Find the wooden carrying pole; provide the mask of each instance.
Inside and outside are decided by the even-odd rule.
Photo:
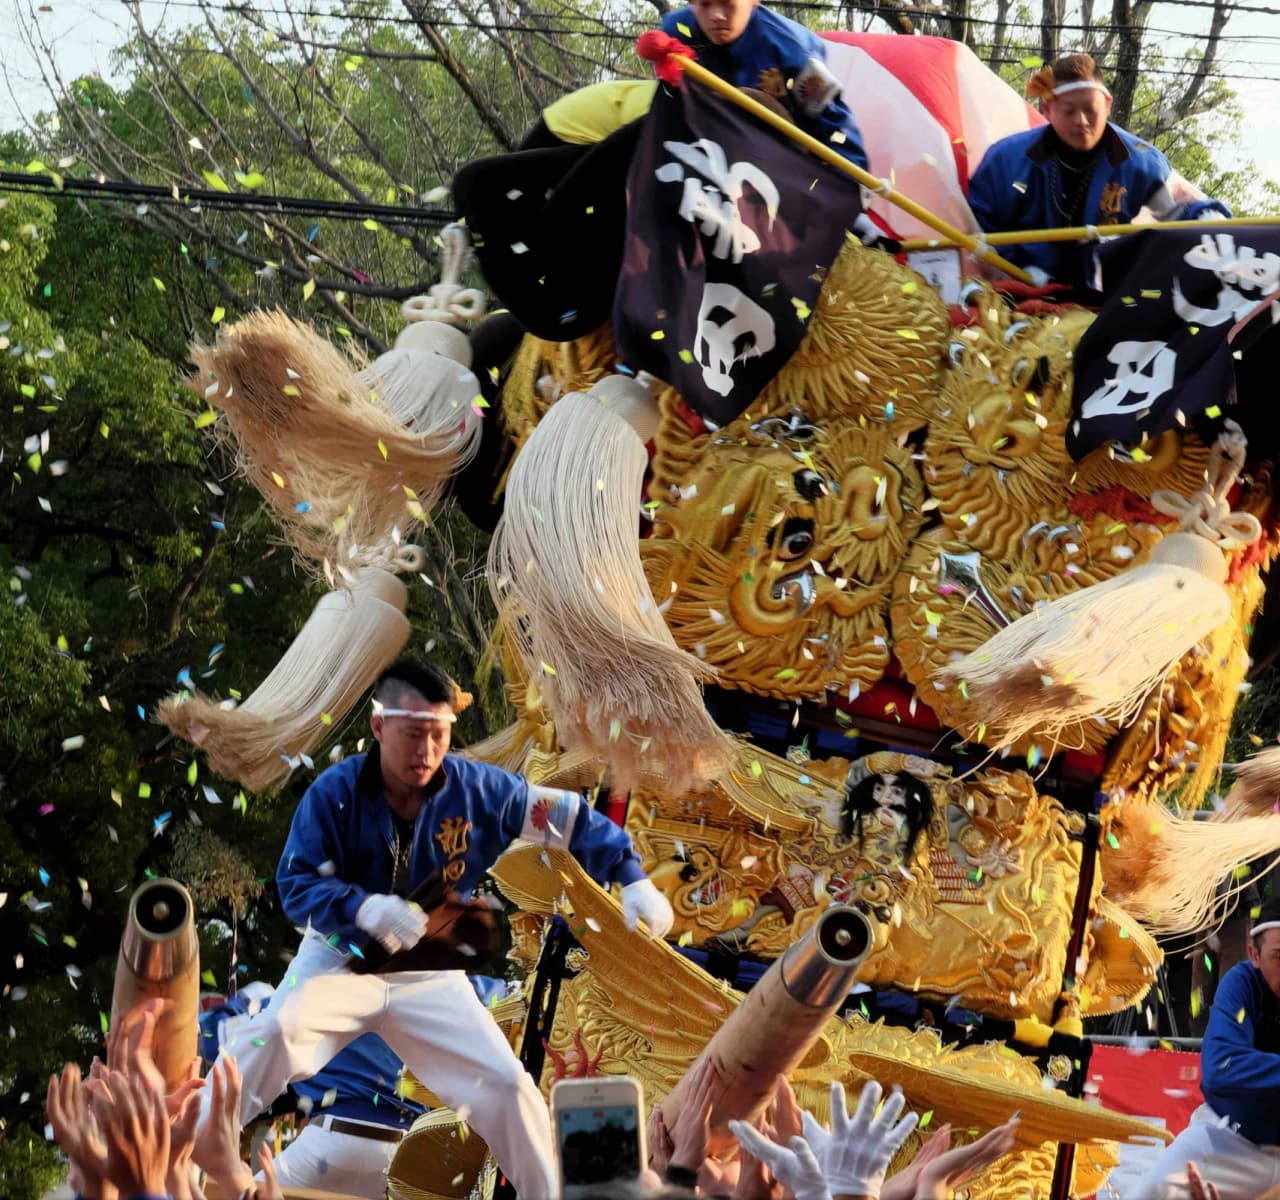
[[[1228,218],[1209,220],[1181,220],[1165,222],[1151,222],[1096,226],[1080,226],[1048,229],[1004,231],[985,234],[984,241],[991,246],[1014,245],[1042,242],[1088,241],[1121,236],[1147,231],[1185,230],[1195,228],[1207,233],[1224,228],[1269,226],[1280,226],[1280,216],[1245,218]],[[909,252],[964,244],[951,239],[915,238],[903,241],[903,250]]]
[[[888,200],[942,235],[942,242],[960,246],[1023,283],[1032,283],[1029,274],[980,243],[979,238],[961,231],[848,160],[832,148],[796,127],[790,120],[772,111],[731,84],[723,80],[692,59],[672,55],[687,76],[700,83],[780,132],[831,166],[851,177],[863,186]]]

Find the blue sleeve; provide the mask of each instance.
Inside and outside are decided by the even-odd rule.
[[[1193,220],[1199,219],[1205,212],[1216,212],[1227,218],[1233,217],[1233,213],[1230,207],[1223,202],[1210,198],[1188,201],[1182,219]]]
[[[660,26],[661,31],[688,43],[696,26],[696,21],[690,8],[686,7],[664,14],[661,19]],[[679,29],[680,24],[685,26],[686,32]]]
[[[332,770],[321,775],[308,788],[296,810],[276,878],[283,909],[295,926],[311,925],[320,935],[363,942],[366,937],[355,924],[355,914],[368,892],[345,879],[345,845],[335,822],[342,803],[350,803],[355,793],[346,773]]]
[[[1008,217],[999,200],[1007,188],[1002,160],[993,147],[989,148],[970,180],[968,202],[979,229],[985,232],[1001,231],[1009,227]]]
[[[836,94],[820,113],[811,115],[801,110],[798,104],[793,106],[797,125],[823,143],[829,145],[849,161],[865,170],[869,170],[869,163],[854,116],[841,93]],[[809,61],[814,58],[825,65],[827,58],[825,42],[808,28],[778,14],[771,14],[770,27],[773,31],[780,64],[787,76],[793,78],[798,77]]]
[[[842,95],[838,95],[817,117],[815,130],[810,131],[820,141],[829,145],[849,161],[865,170],[869,170],[869,161],[862,143],[860,132],[852,114]]]
[[[595,881],[605,886],[615,882],[625,885],[645,877],[628,833],[603,814],[595,811],[578,792],[535,786],[520,776],[507,775],[519,786],[511,789],[502,808],[502,833],[508,844],[518,838],[551,847],[568,850]]]
[[[593,809],[584,802],[570,844],[570,851],[592,878],[603,885],[616,882],[625,886],[646,877],[628,833],[604,814]]]
[[[1202,1089],[1206,1095],[1253,1097],[1259,1104],[1273,1104],[1280,1099],[1280,1055],[1256,1049],[1255,1004],[1246,973],[1232,971],[1223,977],[1213,1002],[1202,1046]]]

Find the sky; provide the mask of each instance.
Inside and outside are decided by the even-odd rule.
[[[1243,135],[1225,165],[1239,168],[1252,160],[1261,175],[1280,183],[1280,0],[1239,0],[1247,8],[1273,7],[1273,13],[1237,12],[1231,17],[1218,56],[1245,109]],[[120,0],[30,0],[37,7],[40,26],[66,78],[97,72],[112,80],[111,53],[128,36],[129,20]],[[20,127],[23,117],[48,106],[36,64],[17,30],[17,14],[28,10],[28,0],[0,0],[0,129]],[[1149,22],[1151,29],[1188,35],[1148,34],[1148,43],[1163,43],[1168,53],[1178,53],[1194,42],[1196,32],[1207,27],[1209,8],[1156,1]],[[149,25],[179,26],[199,18],[190,0],[142,0],[143,15]],[[261,7],[271,8],[270,0],[262,0]]]

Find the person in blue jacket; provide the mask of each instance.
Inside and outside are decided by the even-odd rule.
[[[1228,970],[1218,985],[1201,1049],[1201,1092],[1205,1101],[1173,1143],[1162,1153],[1135,1194],[1153,1200],[1185,1200],[1192,1195],[1187,1178],[1187,1163],[1195,1162],[1223,1200],[1253,1200],[1280,1183],[1280,896],[1266,900],[1250,933],[1249,959]]]
[[[805,27],[760,5],[759,0],[699,0],[662,17],[661,30],[694,48],[699,64],[736,87],[760,90],[783,106],[799,128],[825,143],[859,167],[868,169],[868,161],[854,117],[841,95],[840,84],[826,64],[826,53],[821,39]]]
[[[473,892],[500,855],[518,838],[570,852],[599,884],[620,883],[624,917],[631,930],[643,919],[651,936],[662,937],[674,921],[669,903],[645,876],[627,833],[571,792],[539,787],[518,775],[448,753],[456,712],[466,702],[455,683],[434,666],[402,658],[385,671],[373,688],[373,750],[332,765],[309,786],[296,811],[276,876],[283,909],[306,932],[274,1003],[221,1050],[235,1056],[243,1079],[242,1120],[264,1109],[291,1081],[311,1076],[359,1035],[377,1032],[418,1078],[477,1131],[520,1196],[535,1200],[559,1194],[548,1111],[541,1094],[461,970],[355,974],[346,964],[375,940],[392,954],[415,945],[426,932],[427,916],[405,897],[437,872],[463,897]]]
[[[970,181],[969,202],[979,228],[986,232],[1129,224],[1145,206],[1160,220],[1232,215],[1225,205],[1209,199],[1178,205],[1166,186],[1172,169],[1162,152],[1109,121],[1113,99],[1092,56],[1081,53],[1064,56],[1035,74],[1026,86],[1027,98],[1039,100],[1048,125],[1011,135],[990,146]],[[1092,252],[1087,242],[1040,242],[1002,247],[1001,253],[1028,270],[1037,284],[1053,280],[1075,285],[1090,283]]]

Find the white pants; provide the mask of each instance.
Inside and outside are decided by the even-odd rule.
[[[385,1200],[388,1171],[398,1147],[398,1142],[377,1140],[320,1128],[314,1123],[308,1125],[285,1149],[276,1162],[278,1176],[283,1187],[313,1189],[373,1200]]]
[[[1257,1145],[1219,1122],[1221,1118],[1207,1105],[1203,1105],[1193,1114],[1191,1122],[1164,1151],[1133,1194],[1133,1200],[1189,1200],[1186,1165],[1194,1161],[1205,1180],[1217,1187],[1222,1200],[1254,1200],[1280,1182],[1280,1147]]]
[[[312,1076],[357,1036],[369,1032],[379,1034],[410,1070],[482,1137],[523,1200],[549,1200],[559,1193],[548,1109],[533,1079],[524,1069],[462,972],[405,972],[388,975],[356,975],[344,969],[346,956],[331,949],[318,935],[308,933],[268,1008],[237,1031],[220,1052],[235,1055],[243,1080],[241,1119],[246,1121],[269,1106],[290,1082]],[[211,1092],[205,1088],[202,1103],[206,1114]]]

